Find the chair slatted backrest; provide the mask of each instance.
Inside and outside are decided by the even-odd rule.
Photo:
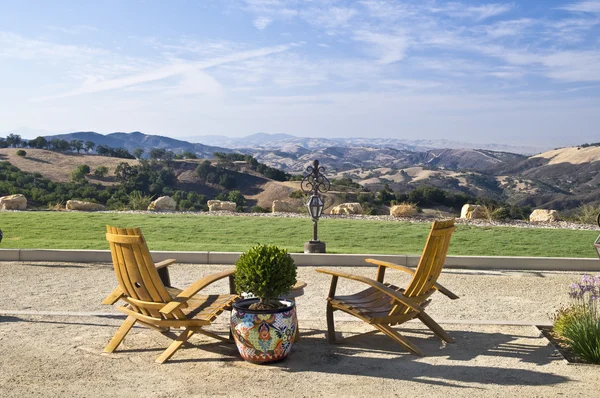
[[[156,318],[174,318],[171,315],[165,316],[157,310],[161,307],[153,304],[170,302],[172,298],[166,289],[159,276],[140,228],[118,228],[107,225],[107,231],[106,238],[109,242],[114,269],[118,283],[126,298],[134,310],[142,314]],[[174,317],[179,318],[186,318],[179,310],[174,312]]]
[[[432,226],[424,249],[417,268],[411,281],[403,294],[408,297],[418,297],[430,292],[437,280],[442,270],[446,257],[451,236],[454,230],[454,219],[442,221],[435,221]]]

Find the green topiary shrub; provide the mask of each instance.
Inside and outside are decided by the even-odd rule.
[[[283,294],[287,293],[296,282],[296,267],[292,258],[286,250],[273,245],[257,245],[242,254],[236,263],[235,278],[235,282],[236,290],[240,293],[244,292],[253,294],[260,299],[260,302],[255,304],[250,307],[252,309],[263,309],[280,308],[280,303],[276,301],[272,302],[271,300]]]
[[[16,155],[21,157],[25,157],[26,155],[26,151],[24,150],[17,150]]]

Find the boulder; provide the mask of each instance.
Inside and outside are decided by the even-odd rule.
[[[559,220],[558,212],[555,210],[540,209],[536,209],[531,213],[529,218],[530,222],[555,222]]]
[[[169,196],[162,196],[151,202],[149,206],[148,205],[148,210],[159,211],[172,211],[176,210],[176,205],[177,207],[176,201]]]
[[[85,211],[99,211],[106,210],[106,207],[104,205],[95,203],[88,202],[76,200],[68,200],[65,206],[66,210]]]
[[[12,195],[0,197],[0,210],[25,210],[27,206],[27,200],[25,196],[21,194]]]
[[[236,212],[236,203],[234,202],[226,201],[214,200],[210,200],[207,202],[209,209],[209,211],[225,211]]]
[[[300,199],[295,201],[291,200],[274,200],[272,204],[272,213],[278,212],[299,213],[303,212],[304,204]]]
[[[390,207],[390,215],[396,217],[410,217],[415,215],[418,213],[418,209],[416,205],[412,204],[401,204],[399,205],[395,205]]]
[[[358,214],[362,214],[363,212],[362,206],[358,203],[343,203],[337,206],[336,206],[331,210],[331,214],[334,215],[345,215]]]
[[[461,210],[461,214],[460,218],[467,219],[486,219],[487,217],[484,210],[483,206],[469,204],[465,204]]]

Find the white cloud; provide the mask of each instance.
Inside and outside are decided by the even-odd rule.
[[[537,22],[529,18],[522,18],[522,19],[502,21],[489,25],[478,26],[477,28],[485,32],[489,37],[494,39],[504,37],[521,35],[526,29],[533,27]]]
[[[47,29],[71,35],[77,35],[85,33],[94,32],[98,32],[99,30],[97,27],[86,25],[64,26],[57,26],[51,25],[46,27]]]
[[[486,4],[478,6],[468,6],[462,3],[453,2],[447,3],[443,6],[432,6],[428,9],[432,12],[443,13],[454,17],[469,18],[479,21],[482,21],[489,18],[503,14],[509,11],[513,8],[513,4]]]
[[[9,32],[0,32],[0,57],[12,58],[24,60],[41,59],[39,58],[52,59],[88,59],[109,54],[106,50],[92,47],[60,44],[41,39],[30,38],[17,34]]]
[[[264,17],[259,17],[253,20],[253,24],[257,29],[262,30],[263,30],[270,25],[273,21],[271,18],[262,16]]]
[[[343,26],[347,26],[351,19],[358,14],[357,10],[352,8],[336,7],[324,8],[326,9],[318,8],[312,8],[301,13],[301,15],[308,23],[328,29],[341,27]]]
[[[600,1],[580,1],[582,2],[577,2],[558,8],[560,9],[577,12],[596,13],[600,13]]]
[[[201,61],[193,61],[193,62],[178,60],[174,63],[141,71],[137,73],[121,77],[104,79],[100,79],[95,76],[88,77],[80,87],[63,93],[38,98],[38,100],[47,100],[70,97],[101,92],[110,90],[114,90],[157,81],[180,75],[202,77],[207,80],[199,71],[216,67],[225,64],[243,61],[248,59],[262,57],[286,51],[295,46],[294,44],[290,44],[238,52],[214,58]]]
[[[389,64],[404,60],[406,51],[409,46],[410,39],[405,34],[385,34],[372,32],[363,30],[355,33],[354,39],[368,44],[367,51],[372,52],[378,59],[378,63],[383,64]]]

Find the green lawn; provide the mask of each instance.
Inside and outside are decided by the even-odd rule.
[[[140,214],[41,212],[1,212],[0,217],[0,228],[5,233],[0,248],[99,249],[109,249],[104,237],[106,224],[122,227],[142,227],[151,250],[194,251],[243,251],[258,243],[276,244],[293,252],[302,252],[304,242],[311,238],[312,222],[307,218],[289,218]],[[459,225],[451,241],[449,254],[454,255],[581,257],[596,257],[592,245],[599,232],[549,229],[525,229],[502,227],[476,227]],[[331,253],[418,254],[422,250],[430,224],[358,220],[339,220],[323,219],[319,224],[319,238],[327,243],[327,251]]]

